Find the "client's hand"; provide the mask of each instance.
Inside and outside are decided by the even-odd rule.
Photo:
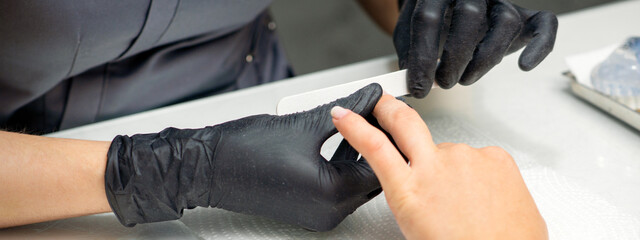
[[[547,239],[546,225],[529,192],[512,157],[500,147],[489,147],[476,149],[464,144],[445,143],[434,145],[428,128],[416,112],[404,103],[395,99],[389,95],[384,95],[378,103],[373,113],[382,127],[392,135],[400,150],[411,162],[407,165],[400,153],[382,131],[372,126],[359,115],[339,107],[332,109],[333,123],[349,143],[367,159],[380,181],[389,205],[404,235],[411,239]]]

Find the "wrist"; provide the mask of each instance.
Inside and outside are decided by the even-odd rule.
[[[118,136],[112,141],[108,154],[107,167],[105,173],[105,187],[109,204],[122,224],[126,226],[133,226],[138,223],[154,222],[179,219],[182,215],[183,209],[209,205],[209,188],[211,180],[213,167],[209,165],[215,162],[212,158],[220,133],[216,127],[209,127],[202,129],[184,129],[168,128],[156,134],[141,134],[130,136]]]

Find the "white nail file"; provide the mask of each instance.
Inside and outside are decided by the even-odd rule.
[[[282,115],[299,112],[312,109],[320,105],[325,104],[340,98],[345,97],[372,83],[377,83],[381,85],[384,91],[385,91],[389,94],[397,97],[400,96],[408,95],[409,92],[406,80],[406,70],[400,70],[394,72],[356,81],[307,92],[282,98],[277,105],[276,112],[278,115]]]

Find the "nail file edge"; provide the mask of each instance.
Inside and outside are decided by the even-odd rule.
[[[375,82],[381,85],[384,91],[393,96],[404,96],[409,94],[406,78],[406,69],[393,72],[373,77],[342,84],[285,97],[280,100],[277,105],[276,110],[277,115],[283,115],[312,109],[316,107],[330,102],[340,98],[348,96],[363,87]]]

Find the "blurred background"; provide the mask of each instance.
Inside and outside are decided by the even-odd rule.
[[[298,75],[387,55],[395,54],[391,37],[381,31],[359,6],[356,0],[275,0],[271,6],[271,10],[277,24],[280,38],[296,74]],[[549,10],[557,14],[561,14],[581,9],[608,3],[615,0],[512,0],[511,2],[526,8],[541,10]]]

